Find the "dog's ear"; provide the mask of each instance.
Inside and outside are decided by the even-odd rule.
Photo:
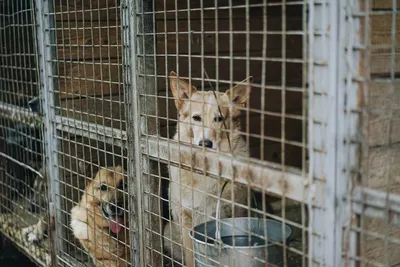
[[[231,99],[232,103],[239,105],[244,106],[248,99],[251,92],[251,88],[252,76],[249,76],[249,77],[239,83],[231,89],[228,90],[224,93]]]
[[[184,80],[178,78],[176,73],[172,71],[170,73],[170,84],[171,90],[175,99],[175,104],[178,109],[182,109],[185,99],[190,99],[191,95],[195,93],[197,91],[195,87],[194,86],[190,86],[188,82]]]

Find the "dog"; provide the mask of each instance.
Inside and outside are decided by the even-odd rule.
[[[33,186],[33,192],[31,195],[31,200],[30,205],[28,209],[31,213],[35,213],[40,214],[38,222],[36,224],[23,228],[22,231],[23,236],[25,236],[29,242],[39,242],[43,240],[49,229],[49,224],[50,222],[50,227],[54,227],[54,221],[49,222],[48,205],[48,188],[49,188],[47,179],[49,172],[48,168],[44,165],[39,171],[40,175],[36,175]]]
[[[185,80],[178,78],[176,72],[170,72],[170,87],[175,100],[179,119],[177,131],[173,139],[183,143],[188,143],[205,147],[217,151],[239,156],[249,156],[247,144],[240,134],[240,108],[245,105],[251,92],[251,76],[225,92],[199,91]],[[165,225],[164,232],[164,247],[174,260],[185,263],[189,267],[194,267],[193,246],[189,233],[195,225],[205,222],[215,217],[217,201],[222,187],[225,181],[212,178],[173,166],[169,166],[170,176],[169,197],[172,220]],[[220,218],[241,217],[246,215],[247,211],[237,205],[232,206],[232,202],[248,206],[248,191],[246,187],[232,183],[228,183],[221,197]],[[232,200],[232,190],[235,194]]]
[[[0,178],[1,182],[0,191],[0,213],[8,213],[12,211],[13,202],[20,198],[21,195],[27,196],[28,192],[28,188],[32,188],[36,174],[28,168],[22,167],[24,164],[32,168],[37,170],[37,163],[42,161],[42,137],[41,130],[37,127],[22,123],[10,123],[10,127],[5,128],[0,135],[2,134],[4,139],[4,152],[15,160],[4,159],[5,172],[8,174]]]
[[[27,241],[33,243],[38,243],[44,239],[49,229],[54,229],[54,221],[49,217],[48,208],[48,195],[50,187],[48,181],[49,169],[46,163],[44,167],[43,165],[39,170],[39,175],[36,175],[30,195],[30,201],[28,209],[29,212],[35,214],[39,214],[39,218],[37,223],[29,226],[22,229],[22,235],[26,237]],[[91,172],[95,168],[91,165],[86,165],[81,161],[78,165],[78,173],[86,175],[93,172]],[[91,169],[87,168],[91,166]],[[39,164],[38,162],[35,164]]]
[[[128,200],[124,192],[126,187],[127,177],[120,165],[111,169],[101,168],[91,182],[87,186],[80,202],[71,209],[71,221],[70,225],[73,231],[74,236],[79,240],[83,247],[87,250],[96,266],[125,266],[129,265],[130,259],[128,220],[127,204]]]

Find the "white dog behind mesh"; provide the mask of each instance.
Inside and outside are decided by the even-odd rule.
[[[33,186],[33,193],[31,197],[31,201],[29,209],[30,212],[40,214],[39,219],[37,223],[29,226],[22,229],[22,234],[26,237],[29,242],[39,242],[43,240],[49,229],[49,223],[52,229],[54,222],[50,221],[49,212],[48,194],[50,189],[50,187],[48,183],[49,179],[48,180],[49,170],[47,166],[40,168],[39,173],[42,175],[36,175],[35,180]],[[78,164],[78,173],[86,175],[91,173],[98,169],[89,164],[85,164],[82,160]]]
[[[33,186],[33,192],[29,209],[32,213],[36,213],[40,214],[40,218],[36,224],[26,227],[22,229],[22,234],[26,237],[29,242],[38,242],[42,240],[47,232],[48,228],[49,219],[48,212],[48,198],[47,194],[48,190],[48,184],[47,180],[48,174],[48,168],[42,167],[39,171],[40,175],[36,175],[35,180]]]
[[[173,139],[182,142],[203,146],[221,152],[247,157],[249,157],[248,146],[240,134],[240,108],[246,104],[251,91],[251,76],[224,93],[208,91],[199,91],[187,82],[177,77],[176,73],[171,72],[170,87],[175,99],[175,103],[179,113],[178,130]],[[193,245],[188,233],[196,225],[207,221],[215,217],[216,206],[220,190],[225,181],[212,178],[176,167],[170,166],[170,178],[169,195],[170,207],[173,221],[167,224],[164,231],[164,247],[169,253],[173,259],[182,262],[184,257],[186,266],[194,267],[193,252]],[[224,218],[245,216],[247,211],[235,204],[249,205],[247,188],[229,182],[222,195],[220,217]]]

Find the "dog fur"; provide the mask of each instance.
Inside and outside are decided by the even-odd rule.
[[[26,236],[27,241],[33,243],[37,243],[43,240],[50,227],[52,230],[54,227],[54,221],[49,217],[48,210],[48,198],[49,186],[48,181],[49,169],[47,165],[40,167],[39,171],[40,175],[36,175],[33,185],[33,189],[30,196],[31,201],[28,208],[29,212],[39,214],[39,219],[37,223],[29,226],[22,229],[23,236]],[[80,174],[86,175],[90,175],[94,168],[92,165],[86,165],[82,162],[79,162],[78,166],[78,170]],[[38,168],[37,161],[35,167]],[[31,166],[34,166],[32,162]],[[91,169],[87,168],[90,167]]]
[[[127,177],[120,166],[110,169],[100,169],[93,180],[88,184],[79,204],[72,208],[71,213],[71,225],[74,235],[88,252],[96,266],[129,266],[130,258],[127,201],[127,197],[123,191],[126,186]]]
[[[39,219],[37,223],[29,226],[22,229],[22,234],[26,237],[29,242],[39,242],[44,239],[45,235],[48,231],[49,227],[49,223],[52,228],[54,226],[54,222],[49,222],[48,209],[48,201],[47,197],[48,189],[48,184],[47,180],[48,170],[46,167],[41,167],[39,171],[40,175],[36,175],[33,186],[33,193],[31,197],[30,207],[28,208],[30,212],[40,214]]]
[[[248,148],[246,143],[240,134],[240,108],[246,104],[251,91],[250,83],[252,78],[248,78],[224,93],[208,91],[198,91],[186,81],[179,79],[175,73],[171,72],[170,85],[172,93],[175,99],[175,104],[179,112],[178,129],[173,139],[180,142],[207,146],[213,150],[226,153],[230,153],[237,156],[249,156]],[[220,191],[225,181],[212,178],[170,165],[170,174],[169,197],[172,221],[167,224],[164,230],[164,247],[174,260],[185,263],[189,267],[194,267],[193,246],[189,233],[195,225],[202,223],[215,217],[216,206]],[[222,195],[220,211],[220,218],[237,217],[245,216],[247,211],[235,205],[233,207],[232,202],[248,205],[248,189],[238,184],[228,183]],[[232,200],[232,190],[235,194]],[[182,252],[181,247],[186,248]]]

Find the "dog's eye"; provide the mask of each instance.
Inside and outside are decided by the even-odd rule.
[[[102,191],[106,191],[108,189],[107,185],[103,184],[100,186],[100,190]]]
[[[221,122],[225,119],[221,116],[218,116],[214,118],[214,121],[217,122]]]
[[[200,122],[201,121],[201,117],[199,115],[195,115],[192,117],[194,121],[199,121]]]

